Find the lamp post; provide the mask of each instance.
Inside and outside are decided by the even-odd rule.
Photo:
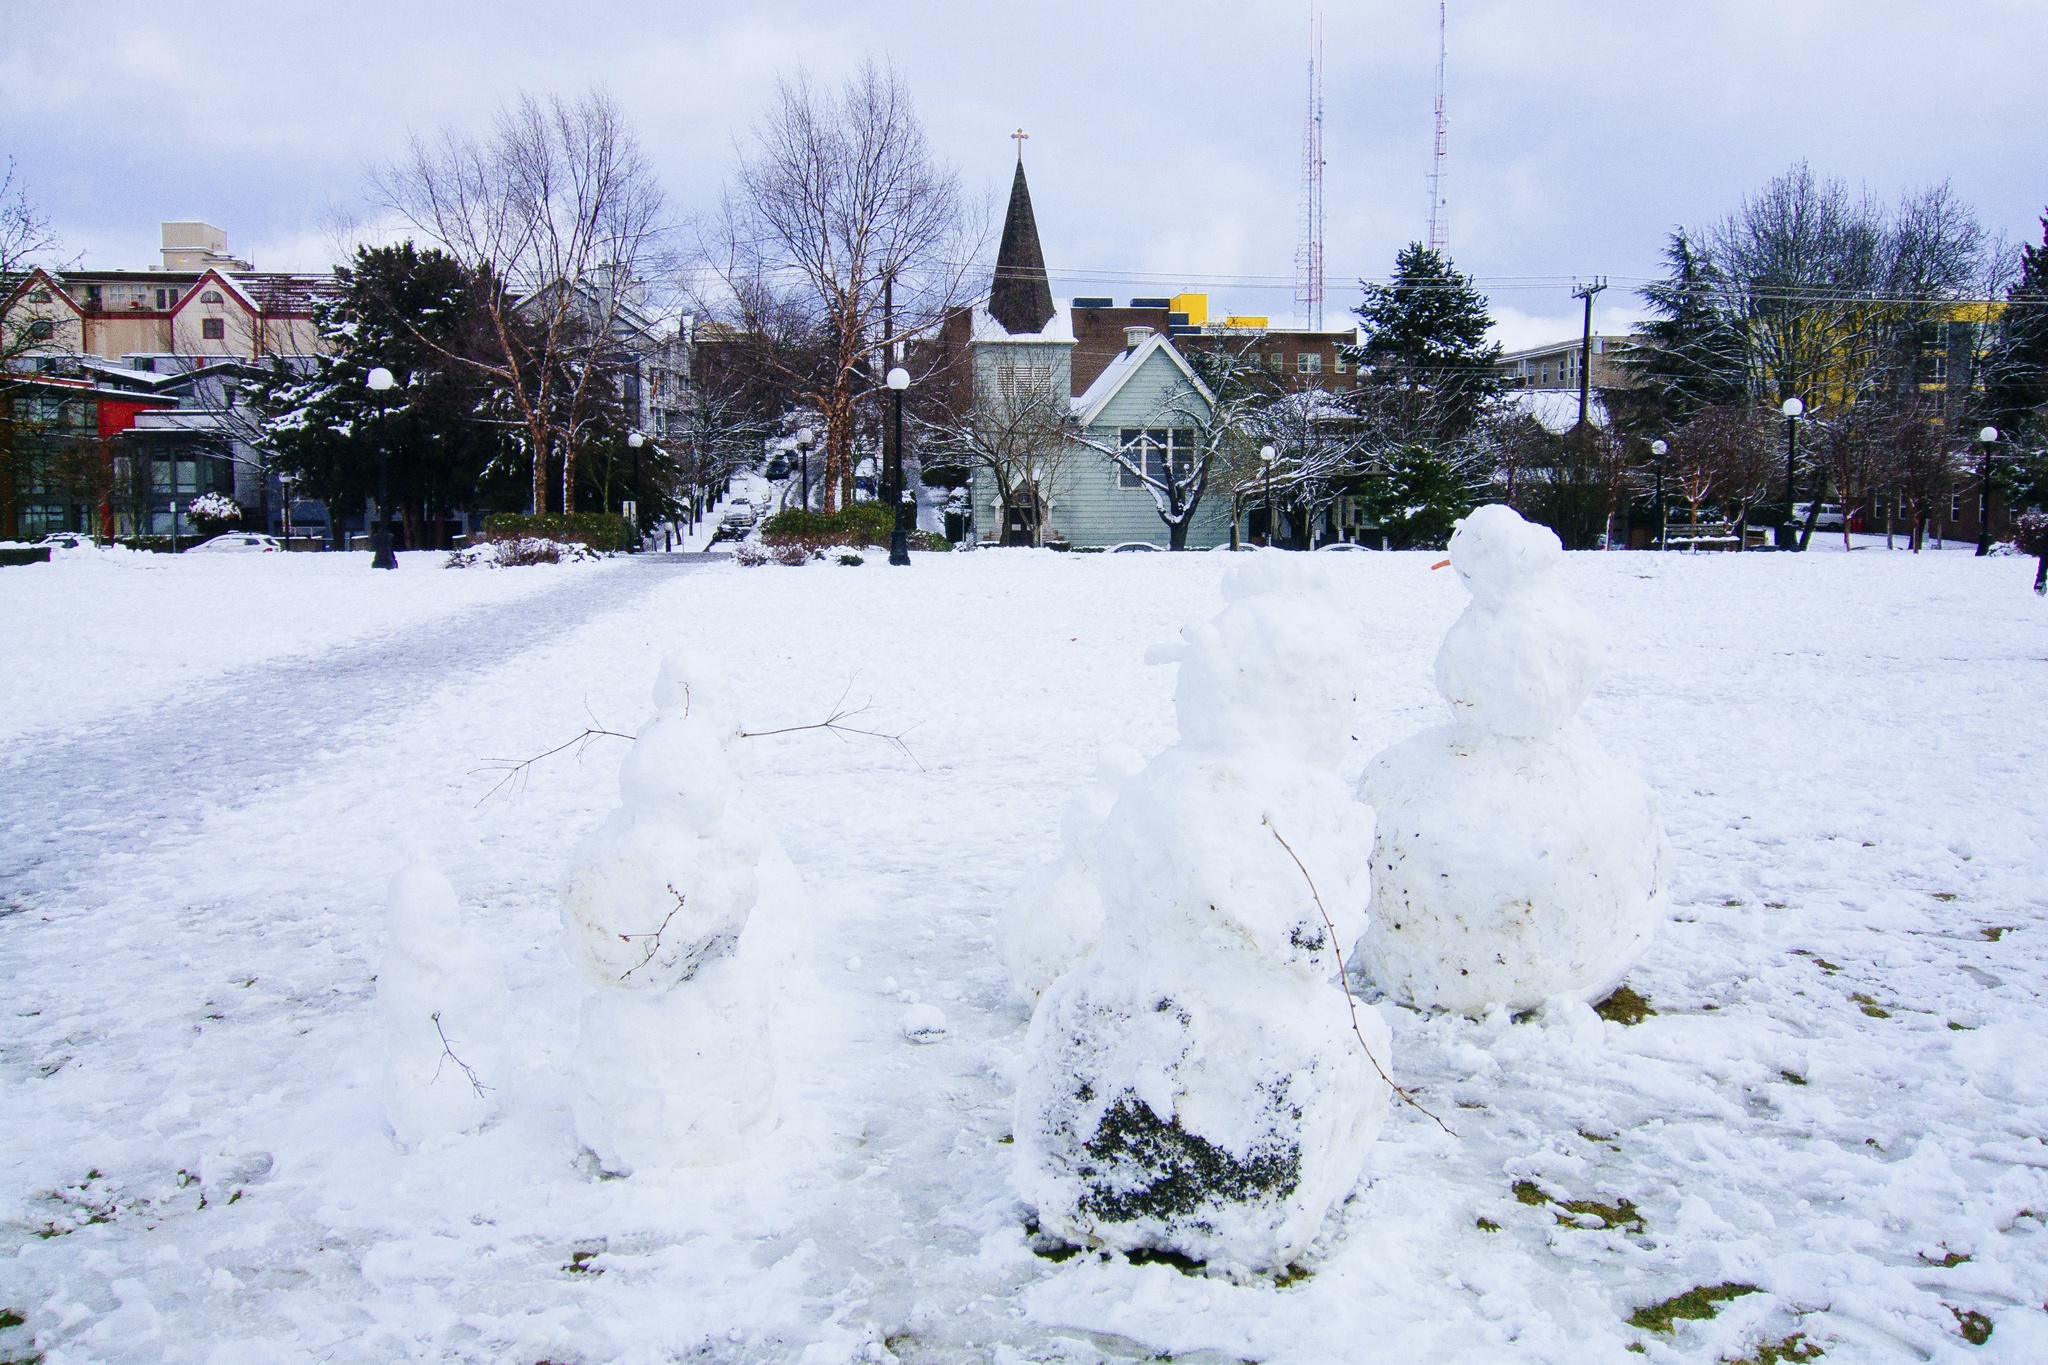
[[[1665,459],[1669,448],[1667,442],[1658,438],[1651,443],[1650,449],[1657,462],[1656,479],[1656,504],[1659,518],[1658,547],[1660,552],[1666,548],[1668,539],[1668,523],[1664,491]]]
[[[1786,421],[1787,437],[1787,457],[1785,495],[1786,503],[1786,520],[1779,529],[1778,549],[1798,548],[1792,532],[1792,521],[1796,499],[1797,422],[1804,412],[1804,403],[1798,397],[1787,397],[1781,405],[1780,410]]]
[[[903,460],[903,396],[910,383],[910,374],[901,366],[894,366],[888,372],[885,380],[893,398],[893,437],[890,470],[890,482],[896,498],[895,518],[890,543],[889,564],[896,566],[909,566],[907,512],[912,503],[905,482]]]
[[[637,516],[637,495],[640,483],[640,450],[647,442],[645,435],[637,428],[628,433],[627,444],[632,453],[632,490],[635,496],[631,499],[622,499],[622,512],[632,519],[637,543],[640,532]]]
[[[1272,493],[1272,471],[1277,452],[1272,445],[1264,445],[1258,454],[1264,470],[1265,498],[1268,521],[1267,546],[1273,546],[1277,539],[1277,519],[1274,508]]]
[[[1987,425],[1977,435],[1983,451],[1980,468],[1980,532],[1975,553],[1978,557],[1988,556],[1991,544],[1991,536],[1989,516],[1991,497],[1991,477],[1994,448],[2000,434],[1996,427]]]
[[[379,525],[372,538],[373,556],[372,567],[376,569],[395,569],[397,565],[391,542],[388,484],[388,451],[384,441],[380,438],[378,452],[379,478],[378,504]],[[366,385],[373,392],[381,395],[394,387],[395,381],[390,369],[381,366],[371,369],[366,377]]]
[[[801,473],[802,507],[807,512],[810,506],[809,453],[816,436],[810,427],[803,427],[796,433],[796,442],[801,463]]]

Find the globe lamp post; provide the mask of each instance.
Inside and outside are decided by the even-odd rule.
[[[376,569],[396,569],[397,563],[392,548],[388,483],[388,450],[384,441],[380,439],[378,451],[379,480],[378,493],[379,524],[372,537],[373,558],[372,567]],[[370,370],[366,377],[366,387],[380,396],[395,387],[395,378],[388,368],[379,366]]]
[[[896,566],[909,566],[907,516],[912,503],[905,481],[903,459],[903,395],[911,383],[908,371],[900,365],[888,370],[886,382],[893,396],[893,435],[890,476],[890,482],[896,501],[895,518],[890,541],[889,564]]]

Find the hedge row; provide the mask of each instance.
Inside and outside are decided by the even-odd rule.
[[[814,548],[830,545],[868,546],[887,545],[895,524],[894,509],[874,503],[862,503],[831,514],[822,514],[799,509],[787,509],[771,516],[762,524],[761,539],[769,545],[803,545]]]
[[[639,537],[633,523],[627,517],[606,513],[579,513],[534,515],[511,513],[496,513],[485,517],[482,534],[489,540],[510,540],[540,538],[582,544],[599,551],[630,551],[638,545]]]

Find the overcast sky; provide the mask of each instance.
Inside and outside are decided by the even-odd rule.
[[[631,116],[679,214],[713,203],[732,154],[785,72],[836,78],[867,56],[894,62],[910,82],[937,146],[974,189],[1006,192],[1019,125],[1055,293],[1132,295],[1206,288],[1213,308],[1290,315],[1299,208],[1308,3],[1082,0],[1078,3],[535,3],[72,3],[12,8],[0,50],[0,114],[7,150],[74,256],[95,267],[155,263],[160,219],[199,217],[228,229],[231,248],[265,268],[326,269],[335,209],[362,213],[364,170],[399,151],[408,129],[482,125],[508,95],[607,85]],[[1669,228],[1710,222],[1799,158],[1886,199],[1946,177],[1994,230],[2037,242],[2048,183],[2048,0],[1449,0],[1449,252],[1486,290],[1510,346],[1577,333],[1572,276],[1609,275],[1595,326],[1619,331],[1637,314],[1631,287],[1654,273]],[[1328,319],[1335,326],[1358,298],[1357,278],[1385,276],[1400,245],[1426,234],[1437,6],[1424,0],[1358,0],[1325,8]]]

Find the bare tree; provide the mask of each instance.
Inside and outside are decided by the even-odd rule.
[[[1964,471],[1943,430],[1934,424],[1919,404],[1913,402],[1892,415],[1887,424],[1894,483],[1901,502],[1910,518],[1912,550],[1917,553],[1923,548],[1929,523],[1947,506]]]
[[[706,251],[706,284],[720,295],[703,305],[726,323],[735,342],[753,345],[758,363],[782,376],[800,402],[820,412],[824,428],[824,511],[852,500],[858,404],[881,384],[883,347],[937,327],[965,298],[967,273],[982,243],[972,231],[957,173],[932,151],[904,80],[894,70],[867,63],[836,94],[819,91],[803,73],[778,85],[776,103],[743,151]]]
[[[1079,451],[1069,396],[1055,374],[1033,375],[988,386],[963,413],[918,422],[939,458],[983,473],[993,486],[1000,505],[1000,526],[1004,544],[1043,545],[1051,508]]]
[[[594,89],[577,99],[523,97],[501,113],[486,138],[446,129],[432,142],[414,136],[404,160],[375,174],[372,184],[383,202],[493,284],[483,292],[495,348],[449,357],[477,368],[504,393],[529,447],[534,511],[548,510],[550,468],[560,468],[561,510],[572,510],[579,435],[609,398],[610,368],[601,361],[663,234],[663,196],[623,114],[608,94]]]
[[[1278,397],[1257,410],[1243,426],[1247,440],[1271,445],[1276,453],[1270,478],[1299,513],[1302,535],[1313,550],[1326,513],[1350,488],[1358,474],[1365,445],[1355,413],[1330,393],[1308,388]],[[1233,521],[1243,496],[1262,494],[1258,484],[1246,480],[1233,489]],[[1246,472],[1258,478],[1262,471],[1251,469]]]

